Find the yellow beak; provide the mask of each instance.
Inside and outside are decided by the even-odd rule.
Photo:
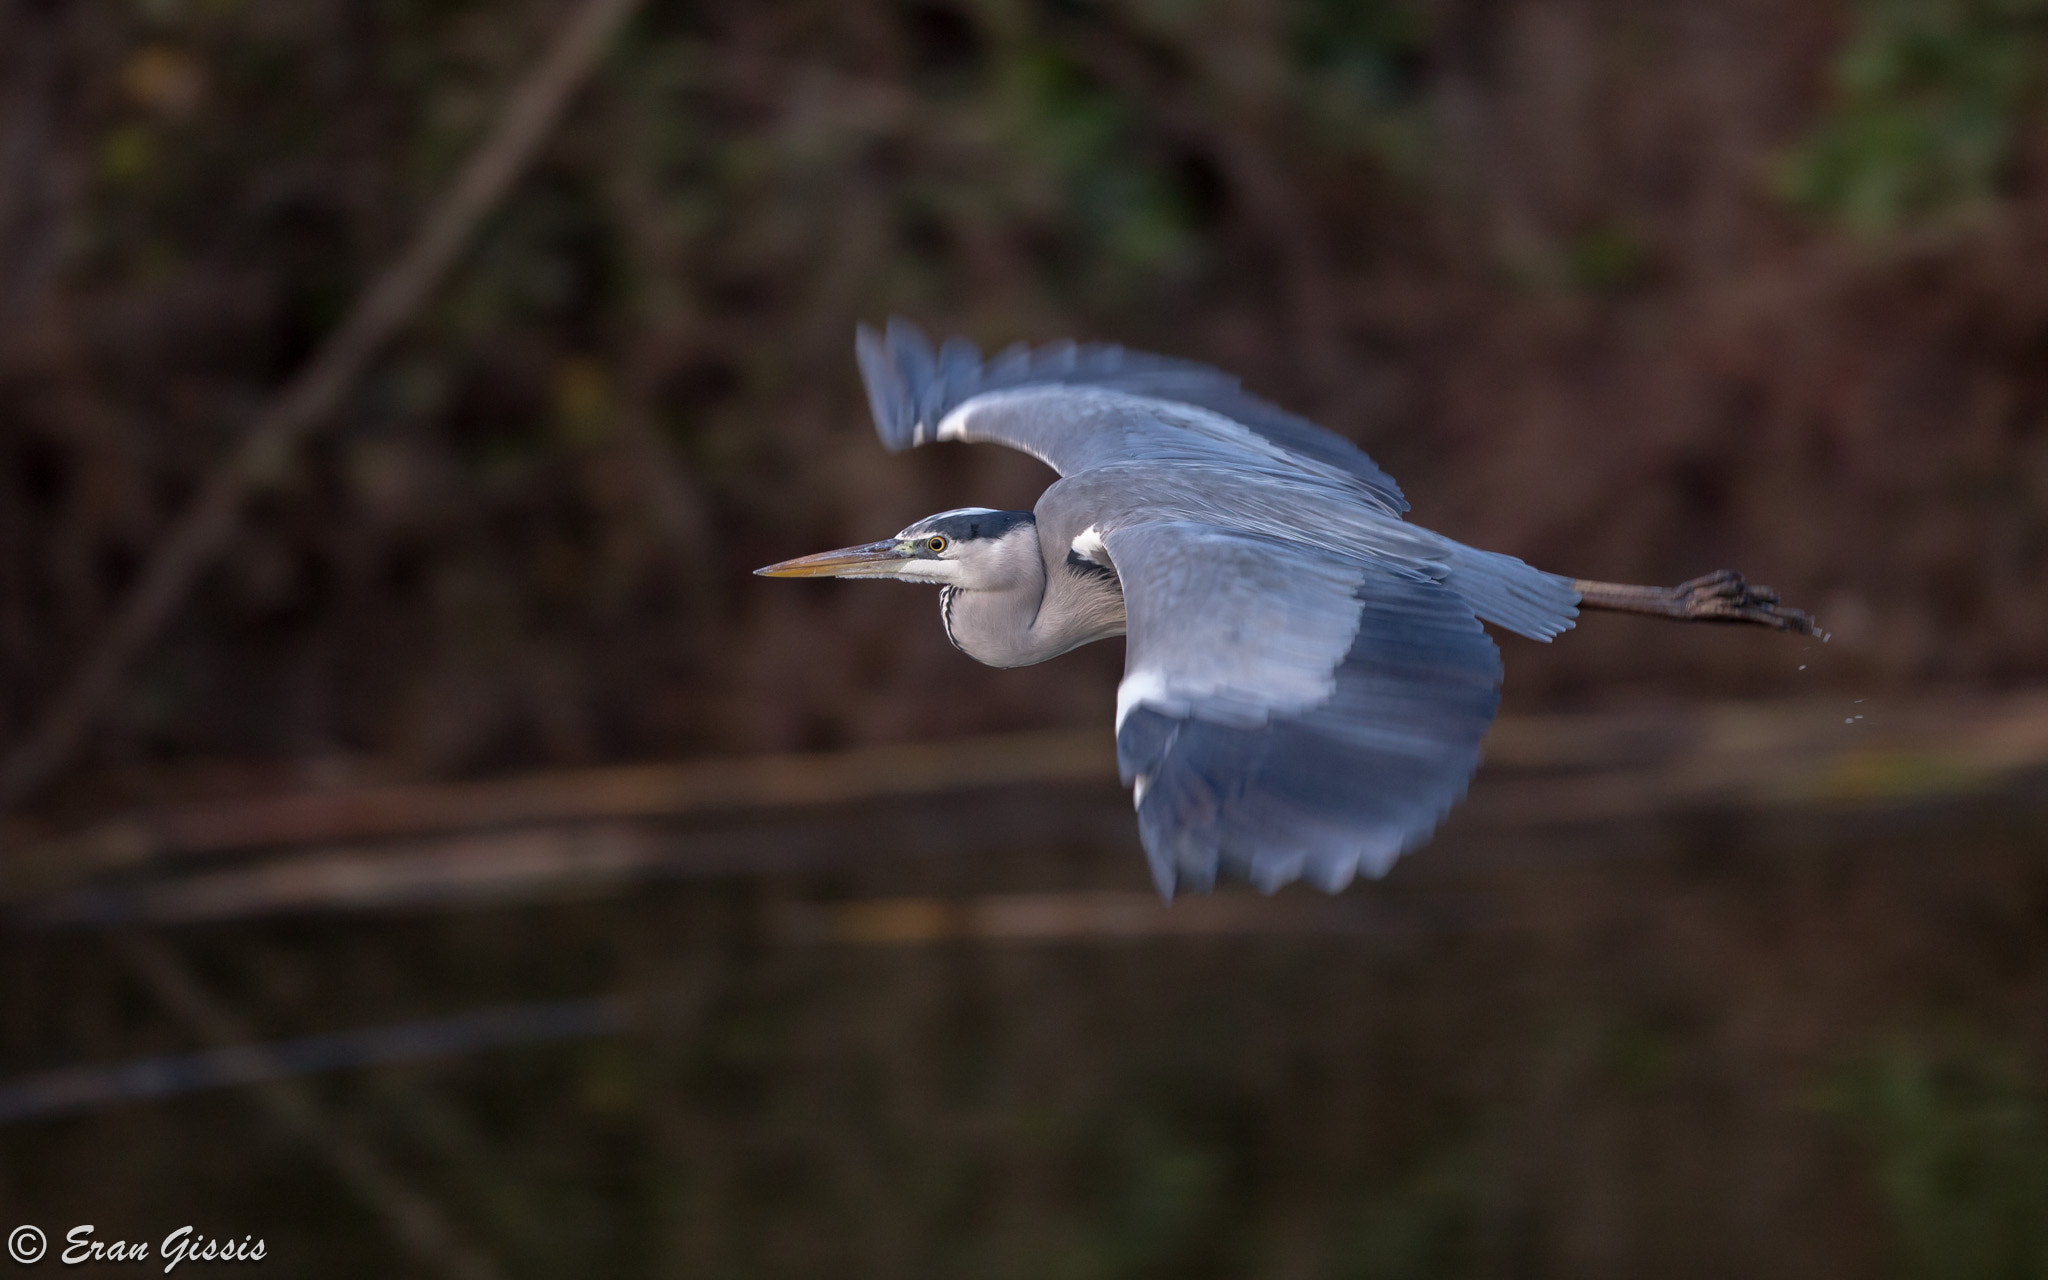
[[[897,566],[908,558],[893,539],[799,557],[758,569],[755,574],[774,577],[831,577],[854,578],[893,577]]]

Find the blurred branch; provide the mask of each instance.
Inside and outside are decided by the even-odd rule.
[[[785,944],[910,945],[959,940],[1020,943],[1137,941],[1152,938],[1372,934],[1419,926],[1421,919],[1398,919],[1380,902],[1362,897],[1265,896],[1239,891],[1185,897],[1169,904],[1150,891],[1098,891],[996,894],[970,898],[902,897],[836,902],[786,901],[771,908],[771,936]]]
[[[64,1068],[0,1083],[0,1124],[210,1089],[269,1082],[303,1074],[433,1060],[504,1047],[613,1034],[631,1027],[633,1006],[626,998],[598,998],[486,1008],[450,1017],[315,1035],[264,1044],[243,1043],[187,1054],[155,1056],[106,1065]]]
[[[640,1027],[669,1029],[693,1021],[706,994],[700,958],[677,975],[667,966],[643,992],[490,1007],[449,1016],[264,1042],[241,1040],[205,1051],[51,1070],[0,1082],[0,1124],[220,1088],[268,1084],[304,1075],[441,1059],[502,1048],[615,1035]],[[1121,942],[1160,938],[1315,935],[1383,935],[1425,928],[1429,920],[1367,898],[1277,897],[1230,891],[1166,904],[1150,891],[1086,890],[951,897],[921,896],[829,901],[782,900],[763,904],[762,935],[783,945],[909,945],[959,940],[993,943]],[[121,935],[126,957],[211,1036],[244,1031],[213,1005],[162,946],[137,934]]]
[[[53,108],[51,99],[58,82],[61,24],[66,12],[55,5],[14,5],[12,14],[0,15],[0,42],[9,46],[0,57],[0,83],[9,91],[0,107],[0,341],[7,339],[23,316],[33,310],[36,295],[53,274],[64,220],[52,208],[52,188],[61,185],[61,176],[50,155]]]
[[[358,1197],[382,1218],[402,1245],[420,1261],[459,1280],[495,1280],[501,1274],[496,1265],[469,1245],[419,1191],[386,1167],[365,1145],[330,1121],[307,1088],[285,1078],[291,1068],[274,1060],[270,1047],[255,1043],[252,1030],[211,995],[168,947],[144,933],[128,931],[109,934],[110,947],[139,977],[162,1006],[194,1034],[217,1048],[211,1057],[215,1069],[240,1079],[260,1082],[257,1096],[279,1127],[315,1149]]]
[[[193,806],[117,820],[15,855],[0,896],[20,903],[16,920],[44,926],[215,921],[287,912],[446,907],[608,891],[661,876],[765,876],[886,856],[941,854],[964,848],[1130,845],[1133,832],[1105,734],[1053,731],[823,755],[636,766],[544,774],[485,783],[358,789]],[[1712,810],[1842,812],[1941,802],[2013,788],[2048,772],[2048,693],[2034,692],[1975,706],[1951,701],[1873,708],[1874,722],[1843,715],[1840,703],[1705,707],[1692,712],[1507,718],[1487,742],[1487,771],[1449,830],[1492,835]],[[222,868],[131,883],[91,883],[111,872],[267,848],[275,854]],[[866,826],[842,813],[791,814],[794,807],[919,799],[915,821]]]
[[[30,847],[9,859],[7,882],[67,879],[173,859],[295,845],[481,832],[519,826],[684,818],[701,814],[934,795],[1005,785],[1114,780],[1113,742],[1106,732],[1052,730],[945,743],[890,745],[846,752],[647,764],[564,771],[467,784],[369,786],[171,808],[101,823],[71,838]]]
[[[404,324],[446,272],[481,220],[502,199],[637,0],[583,0],[543,59],[514,90],[491,132],[477,148],[405,252],[376,278],[341,324],[214,470],[197,497],[150,558],[108,632],[54,699],[34,731],[0,765],[0,807],[16,804],[68,763],[108,704],[128,670],[182,602],[198,576],[229,541],[251,489],[283,470],[296,446],[328,418],[382,345]]]

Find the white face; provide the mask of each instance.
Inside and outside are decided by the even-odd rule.
[[[1012,525],[999,537],[987,536],[988,522],[973,519],[1005,514],[987,507],[969,507],[942,512],[916,522],[895,535],[904,556],[894,575],[899,580],[985,589],[1014,585],[1020,556],[1036,565],[1039,555],[1034,527],[1027,521]],[[977,531],[981,536],[957,537],[962,528]]]
[[[960,585],[967,567],[963,559],[973,544],[960,544],[942,533],[913,526],[897,534],[896,543],[901,558],[895,565],[895,572],[885,575],[906,581],[955,585]]]

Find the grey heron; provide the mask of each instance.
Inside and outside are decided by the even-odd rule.
[[[1116,696],[1115,733],[1120,772],[1133,793],[1140,835],[1159,892],[1211,889],[1220,875],[1240,876],[1266,892],[1299,878],[1334,893],[1360,874],[1377,877],[1428,836],[1464,794],[1497,705],[1502,661],[1482,622],[1545,642],[1572,626],[1581,606],[1821,634],[1809,617],[1729,571],[1666,588],[1572,580],[1407,523],[1399,486],[1355,445],[1242,390],[1237,379],[1206,365],[1103,345],[1014,346],[989,359],[961,338],[935,350],[914,325],[894,319],[883,333],[860,327],[856,349],[879,436],[890,452],[938,441],[998,442],[1034,456],[1060,473],[1030,512],[964,508],[927,517],[880,541],[785,561],[756,571],[774,577],[884,578],[939,585],[944,632],[967,655],[997,668],[1037,663],[1098,639],[1127,635],[1125,672]]]

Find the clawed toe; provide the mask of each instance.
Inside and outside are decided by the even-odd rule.
[[[1741,573],[1731,570],[1719,570],[1693,579],[1679,585],[1673,591],[1684,597],[1715,595],[1725,595],[1739,593],[1746,587]]]
[[[1684,616],[1701,620],[1754,624],[1806,635],[1824,635],[1811,617],[1802,611],[1781,606],[1779,593],[1769,587],[1748,585],[1738,572],[1724,570],[1692,580],[1675,589],[1682,599]]]
[[[1749,585],[1740,573],[1732,570],[1722,570],[1686,582],[1675,589],[1675,593],[1688,602],[1716,599],[1740,601],[1746,603],[1777,604],[1780,599],[1779,593],[1770,587]]]
[[[1779,593],[1769,587],[1749,585],[1738,572],[1722,569],[1670,588],[1580,580],[1574,582],[1582,607],[1650,614],[1676,619],[1760,625],[1783,631],[1826,639],[1827,635],[1806,612],[1782,606]]]

